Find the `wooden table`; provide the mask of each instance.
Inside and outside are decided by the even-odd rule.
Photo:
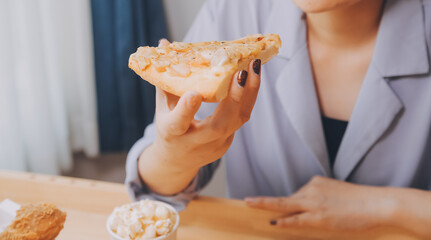
[[[0,170],[0,201],[6,198],[10,199],[21,204],[33,202],[48,202],[53,203],[67,213],[66,225],[57,239],[64,240],[86,240],[109,239],[109,235],[104,227],[108,216],[115,207],[130,202],[124,185],[91,180],[63,177],[4,171]],[[320,233],[308,234],[314,238],[298,237],[304,233],[293,230],[278,229],[269,225],[269,220],[281,216],[277,213],[248,208],[243,201],[222,199],[206,197],[199,197],[191,202],[186,210],[180,213],[180,226],[178,230],[178,240],[206,240],[243,239],[252,240],[275,239],[315,239]],[[367,234],[360,236],[351,236],[347,239],[368,239],[372,238],[383,239],[412,239],[407,237],[402,237],[394,231],[394,235]]]

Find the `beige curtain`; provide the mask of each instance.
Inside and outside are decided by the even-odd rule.
[[[72,167],[72,151],[83,151],[92,156],[98,154],[98,140],[94,73],[90,5],[89,0],[0,0],[0,168],[52,174],[57,174]]]

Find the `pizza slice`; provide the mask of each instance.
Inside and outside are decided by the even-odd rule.
[[[259,35],[252,35],[233,41],[220,41],[192,43],[174,42],[167,46],[154,48],[155,47],[139,47],[137,51],[129,57],[129,67],[135,71],[139,76],[157,87],[175,95],[180,96],[188,91],[193,90],[201,94],[205,102],[219,102],[228,95],[228,93],[233,74],[239,70],[247,69],[250,62],[254,59],[261,59],[263,65],[278,53],[281,43],[280,37],[275,34]]]

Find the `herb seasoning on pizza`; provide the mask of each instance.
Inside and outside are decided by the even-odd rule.
[[[218,102],[227,96],[233,75],[236,71],[246,69],[252,59],[261,59],[263,64],[269,61],[273,56],[277,55],[281,44],[280,36],[274,34],[258,35],[251,35],[234,41],[189,43],[174,42],[167,46],[159,47],[139,47],[136,53],[131,55],[129,61],[129,67],[135,71],[139,76],[157,87],[162,89],[175,95],[180,96],[188,91],[193,90],[201,94],[205,102]]]

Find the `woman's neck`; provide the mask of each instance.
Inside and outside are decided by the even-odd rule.
[[[335,46],[338,48],[354,48],[376,38],[377,34],[384,0],[363,0],[352,5],[321,13],[306,13],[308,32],[308,37],[311,37],[324,45],[331,46]]]

